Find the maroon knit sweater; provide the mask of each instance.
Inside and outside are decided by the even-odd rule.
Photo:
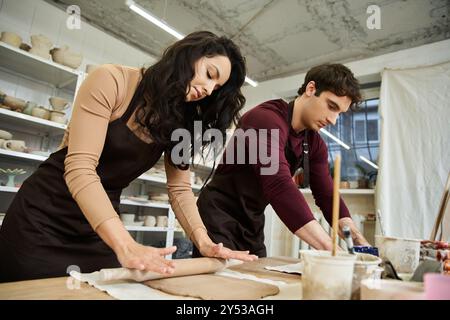
[[[299,158],[303,150],[304,131],[297,133],[293,130],[291,125],[287,123],[288,113],[288,104],[284,101],[279,99],[265,102],[245,113],[241,119],[240,125],[241,129],[269,129],[279,129],[279,145],[277,149],[279,160],[279,171],[273,175],[261,175],[261,167],[267,167],[271,165],[263,165],[259,162],[252,164],[255,174],[255,178],[259,180],[263,191],[263,195],[284,223],[293,233],[315,218],[312,213],[304,197],[293,180],[290,171],[290,166],[285,156],[285,148],[288,138],[295,154]],[[310,187],[316,203],[323,213],[326,219],[331,225],[332,213],[333,182],[328,169],[328,154],[326,145],[318,132],[310,131],[308,135],[310,154],[309,158],[310,168]],[[233,164],[222,163],[218,166],[216,174],[229,173],[236,169],[237,165]],[[341,197],[340,202],[340,218],[351,216]],[[267,141],[269,151],[271,142],[269,137]]]

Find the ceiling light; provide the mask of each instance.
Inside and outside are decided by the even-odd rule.
[[[350,149],[350,147],[342,141],[326,130],[322,128],[321,130],[320,128],[320,132],[324,133],[326,135],[343,147],[348,150]]]
[[[359,158],[370,165],[374,168],[378,170],[380,168],[377,165],[363,156],[359,156]]]
[[[149,21],[170,34],[180,40],[186,36],[176,30],[160,19],[151,14],[150,12],[134,2],[133,0],[126,0],[126,4],[130,9]],[[245,76],[245,81],[252,86],[255,87],[259,84],[257,82]]]

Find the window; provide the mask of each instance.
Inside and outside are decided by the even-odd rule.
[[[361,160],[360,155],[377,164],[379,148],[380,124],[378,110],[379,98],[363,101],[358,111],[350,111],[339,116],[335,126],[331,126],[324,128],[345,143],[350,146],[350,150],[345,149],[324,134],[321,134],[327,144],[329,155],[329,159],[330,169],[333,165],[335,157],[339,154],[341,155],[341,180],[358,180],[364,177],[367,179],[371,176],[376,175],[376,169]]]

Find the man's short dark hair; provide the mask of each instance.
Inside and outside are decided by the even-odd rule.
[[[314,67],[307,72],[304,83],[297,92],[299,96],[305,92],[307,85],[310,81],[315,81],[316,91],[315,95],[318,96],[324,91],[329,91],[339,96],[347,96],[352,100],[351,108],[355,109],[361,101],[361,97],[358,80],[354,76],[351,70],[342,64],[323,64]]]

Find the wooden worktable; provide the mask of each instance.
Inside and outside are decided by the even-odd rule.
[[[67,283],[72,283],[73,278],[67,277],[60,277],[58,278],[53,278],[14,282],[4,283],[0,284],[0,300],[4,300],[8,299],[19,300],[34,299],[39,300],[43,299],[56,300],[109,300],[113,298],[106,293],[99,290],[85,283],[81,283],[79,289],[69,289]],[[300,281],[300,276],[272,271],[263,268],[268,265],[275,266],[299,262],[299,259],[284,257],[274,257],[272,258],[262,258],[253,262],[248,262],[241,265],[229,268],[239,272],[252,274],[258,277],[289,282]]]

